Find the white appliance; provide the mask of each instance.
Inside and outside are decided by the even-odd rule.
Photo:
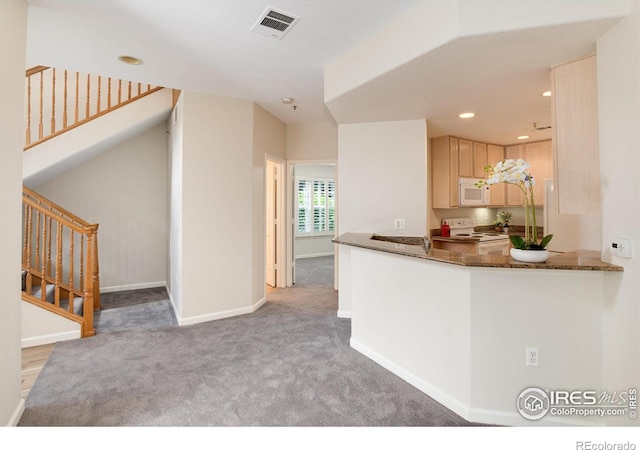
[[[459,178],[459,206],[485,206],[490,204],[490,188],[487,184],[479,188],[476,184],[482,179],[470,178]]]
[[[509,256],[510,242],[507,234],[501,234],[494,232],[478,232],[474,231],[475,227],[475,222],[473,218],[454,218],[452,219],[445,219],[442,221],[450,226],[450,236],[457,239],[474,241],[478,241],[477,250],[478,255],[500,255]]]
[[[581,249],[601,251],[602,242],[601,219],[600,213],[580,214],[561,214],[557,213],[554,180],[552,179],[544,179],[544,204],[543,231],[544,235],[553,234],[554,236],[546,248],[550,251],[557,252],[567,252]]]

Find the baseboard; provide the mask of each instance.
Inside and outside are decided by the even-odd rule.
[[[469,420],[469,407],[463,402],[432,385],[421,378],[406,370],[396,364],[387,358],[374,351],[365,345],[359,342],[352,337],[350,340],[350,346],[367,357],[407,382],[457,414],[466,420]]]
[[[9,420],[5,426],[8,427],[16,427],[18,424],[25,410],[25,400],[21,398],[13,413],[9,419]]]
[[[338,310],[337,313],[337,317],[340,318],[346,318],[351,319],[352,315],[350,310]]]
[[[252,306],[243,308],[218,312],[197,316],[182,318],[178,312],[173,298],[170,292],[168,292],[170,303],[179,326],[184,326],[216,320],[252,313],[254,312],[266,303],[266,297],[262,298]]]
[[[76,331],[71,331],[47,335],[38,336],[29,338],[23,338],[21,341],[21,348],[26,348],[69,340],[80,339],[81,335],[80,330]]]
[[[100,290],[101,293],[106,293],[135,290],[159,287],[166,287],[166,281],[160,281],[158,282],[153,282],[141,283],[125,285],[105,287],[101,287]]]
[[[469,422],[487,424],[516,427],[528,426],[533,427],[548,427],[569,426],[584,427],[603,426],[599,423],[584,420],[547,416],[537,421],[526,420],[515,409],[515,402],[513,412],[507,412],[496,410],[473,408],[464,402],[432,385],[425,380],[406,370],[351,337],[350,342],[351,347],[407,382],[457,414]]]
[[[326,252],[324,253],[309,254],[303,255],[296,255],[295,257],[296,261],[298,259],[303,259],[328,256],[332,256],[335,254],[332,252]]]

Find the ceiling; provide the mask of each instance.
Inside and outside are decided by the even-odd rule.
[[[330,105],[331,113],[324,103],[323,86],[324,67],[418,4],[420,0],[122,0],[96,1],[59,0],[29,0],[27,66],[45,65],[170,87],[252,100],[287,124],[334,120],[340,123],[428,118],[430,136],[451,134],[504,145],[514,143],[516,135],[529,134],[533,140],[550,138],[549,130],[533,130],[533,122],[540,127],[550,125],[550,100],[539,95],[549,88],[549,67],[595,51],[595,40],[615,23],[613,19],[457,39],[348,93]],[[268,5],[301,18],[282,40],[251,32],[253,26]],[[117,59],[121,54],[139,57],[143,63],[137,66],[125,65]],[[456,114],[472,109],[478,116],[462,123]],[[294,98],[293,104],[285,105],[280,101],[284,97]]]

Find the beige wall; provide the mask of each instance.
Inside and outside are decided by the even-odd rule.
[[[313,123],[291,124],[286,125],[286,158],[293,161],[304,160],[333,160],[337,159],[338,151],[338,125],[334,122],[315,122]]]
[[[258,105],[253,104],[253,139],[252,202],[253,206],[252,237],[253,248],[252,265],[253,274],[252,295],[252,304],[256,304],[266,297],[265,273],[266,269],[265,240],[266,230],[265,191],[265,157],[268,155],[284,161],[286,157],[285,149],[286,145],[286,128],[284,123]]]
[[[196,323],[251,312],[264,302],[264,153],[283,155],[284,125],[269,114],[249,101],[193,92],[183,92],[176,113],[171,120],[170,177],[170,228],[169,237],[171,294],[180,324]],[[257,142],[267,143],[258,148]]]
[[[350,124],[339,125],[338,190],[338,235],[348,232],[359,232],[398,235],[425,235],[427,231],[427,136],[425,119],[405,121]],[[350,248],[343,245],[339,247],[339,317],[349,317],[351,308],[350,293]],[[394,229],[394,219],[405,219],[405,229]]]
[[[98,234],[101,287],[103,292],[165,285],[166,205],[167,158],[165,124],[163,123],[36,187],[37,192],[89,222],[99,224]]]
[[[2,35],[0,42],[0,57],[2,64],[0,71],[0,96],[2,103],[0,110],[0,357],[1,364],[0,375],[0,426],[16,425],[24,408],[24,403],[20,394],[21,368],[20,337],[21,310],[19,270],[21,262],[21,209],[23,126],[23,118],[15,112],[23,110],[23,95],[26,47],[27,7],[24,1],[1,1],[0,6],[0,28]]]

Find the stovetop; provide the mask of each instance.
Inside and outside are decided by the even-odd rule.
[[[475,221],[471,218],[456,218],[454,219],[444,219],[443,222],[448,224],[450,228],[450,235],[452,238],[463,239],[467,238],[475,240],[484,241],[499,240],[508,239],[508,234],[501,234],[494,232],[478,232],[474,231],[475,227]]]
[[[491,232],[482,232],[460,233],[455,233],[451,232],[451,237],[458,238],[462,238],[479,239],[480,241],[484,241],[499,240],[508,239],[508,235]]]

